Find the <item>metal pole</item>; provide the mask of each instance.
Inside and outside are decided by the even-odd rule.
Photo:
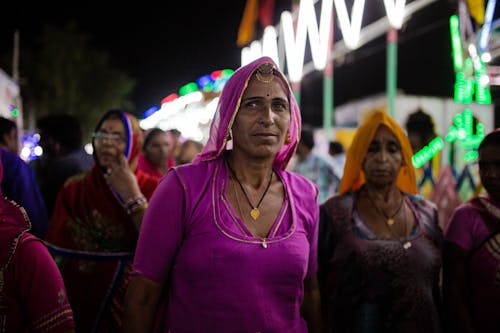
[[[300,110],[301,98],[301,82],[292,82],[291,85],[294,95]]]
[[[328,44],[327,58],[327,62],[326,66],[324,70],[323,83],[323,127],[326,139],[331,139],[332,133],[332,127],[335,125],[334,120],[334,105],[333,98],[334,94],[333,77],[334,66],[333,59],[331,55],[333,51],[334,27],[334,21],[333,23],[334,16],[332,10],[331,16],[331,20]]]
[[[12,64],[12,73],[13,81],[17,84],[19,84],[19,30],[16,30],[14,33],[13,55]]]
[[[387,34],[387,61],[386,68],[387,72],[386,76],[387,96],[388,112],[390,116],[394,118],[395,112],[395,101],[397,86],[397,29],[391,28]]]

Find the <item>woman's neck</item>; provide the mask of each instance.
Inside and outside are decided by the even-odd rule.
[[[247,184],[255,188],[259,188],[264,183],[268,182],[270,172],[272,172],[272,161],[266,160],[259,160],[244,158],[237,157],[232,154],[228,154],[225,158],[230,167],[234,172],[239,181],[243,183]]]
[[[363,190],[372,198],[378,201],[385,202],[389,202],[393,201],[398,203],[402,195],[402,193],[396,185],[395,183],[391,184],[384,185],[376,184],[370,184],[366,183],[368,184],[363,185]]]

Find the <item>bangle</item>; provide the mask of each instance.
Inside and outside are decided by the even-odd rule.
[[[145,204],[133,206],[131,209],[127,210],[127,214],[130,215],[132,215],[136,213],[141,211],[145,211],[147,209],[148,205],[146,202]]]
[[[148,204],[147,199],[142,195],[129,199],[125,202],[124,207],[127,213],[127,214],[131,215],[135,213],[140,211],[144,211],[147,208]]]

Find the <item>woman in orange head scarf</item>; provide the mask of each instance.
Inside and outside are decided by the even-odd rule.
[[[441,264],[440,249],[442,234],[438,225],[436,208],[433,204],[415,195],[417,191],[414,171],[411,160],[412,152],[408,139],[399,125],[383,111],[374,111],[360,126],[347,153],[344,175],[340,184],[339,195],[330,199],[321,206],[320,243],[320,277],[325,304],[329,327],[336,332],[407,332],[439,332],[440,326],[437,307],[439,273]]]

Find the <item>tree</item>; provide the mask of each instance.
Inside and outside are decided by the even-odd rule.
[[[64,113],[76,116],[81,122],[85,136],[88,139],[98,120],[107,109],[120,107],[130,111],[133,106],[129,99],[130,94],[134,88],[135,82],[125,72],[112,68],[109,64],[108,53],[94,48],[90,45],[88,34],[79,31],[75,23],[70,22],[65,27],[45,26],[39,44],[35,52],[25,52],[21,54],[22,69],[21,74],[25,81],[22,87],[25,109],[25,114],[34,113],[38,117],[51,113]]]

